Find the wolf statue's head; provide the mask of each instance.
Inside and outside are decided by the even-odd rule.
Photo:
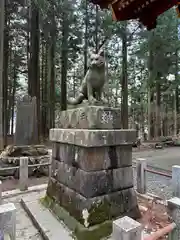
[[[104,68],[105,66],[104,50],[102,48],[97,52],[99,53],[93,53],[91,54],[90,59],[89,68]]]

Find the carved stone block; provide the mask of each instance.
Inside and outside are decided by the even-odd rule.
[[[120,109],[118,108],[114,108],[99,106],[87,106],[85,107],[81,107],[73,109],[70,109],[66,111],[62,111],[58,120],[56,124],[57,129],[58,128],[74,128],[79,129],[77,128],[84,129],[120,129],[121,127],[120,114]]]
[[[99,130],[79,129],[51,129],[50,132],[50,140],[53,142],[57,142],[71,144],[78,146],[91,147],[103,147],[107,146],[132,145],[133,141],[135,141],[136,137],[136,131],[132,129],[107,130]]]
[[[91,148],[76,146],[71,144],[57,143],[57,142],[53,144],[53,148],[52,153],[53,159],[63,162],[66,164],[79,166],[78,167],[81,169],[87,171],[96,171],[106,169],[111,169],[116,168],[127,167],[132,165],[132,146],[130,145],[122,146],[91,147]]]

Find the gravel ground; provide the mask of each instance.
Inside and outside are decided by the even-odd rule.
[[[10,179],[4,180],[2,182],[2,191],[9,191],[15,189],[19,189],[19,180],[17,179],[13,179],[14,178]],[[28,187],[35,186],[35,185],[39,185],[43,184],[48,183],[48,177],[44,177],[38,178],[33,177],[29,178],[27,183]]]
[[[30,219],[22,207],[20,203],[21,198],[25,196],[27,197],[28,196],[31,198],[39,198],[45,194],[45,191],[38,191],[40,192],[35,192],[21,195],[12,197],[11,198],[7,198],[3,200],[3,203],[8,203],[10,202],[15,204],[17,210],[16,217],[16,240],[43,240],[40,234],[36,228],[33,225]]]
[[[151,173],[147,172],[149,173],[146,173],[147,188],[147,192],[158,196],[159,197],[165,200],[169,199],[173,196],[172,195],[171,178],[166,177],[159,175]],[[134,173],[134,183],[136,189],[136,169],[133,169]]]

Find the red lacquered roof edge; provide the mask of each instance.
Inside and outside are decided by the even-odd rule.
[[[128,20],[133,19],[138,19],[149,29],[153,29],[156,25],[156,20],[158,16],[166,11],[172,7],[178,4],[178,0],[90,0],[90,3],[91,2],[98,5],[103,9],[104,8],[108,8],[108,7],[112,8],[114,17],[118,21]]]

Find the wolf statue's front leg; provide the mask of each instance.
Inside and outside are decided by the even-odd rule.
[[[108,102],[106,98],[104,96],[103,88],[102,88],[98,90],[97,93],[97,100],[105,104],[109,103]]]
[[[98,101],[94,98],[93,94],[93,90],[92,86],[88,81],[87,84],[87,96],[89,104],[93,104],[97,102]]]
[[[105,98],[104,93],[102,90],[101,95],[101,100],[104,104],[108,104],[108,100]]]

